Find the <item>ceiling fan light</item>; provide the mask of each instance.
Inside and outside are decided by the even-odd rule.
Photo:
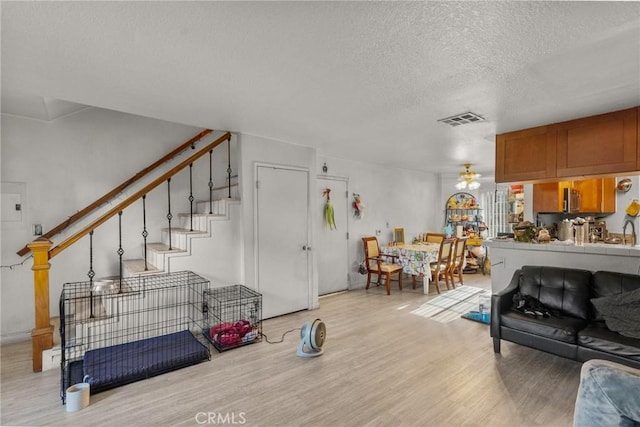
[[[475,179],[481,176],[481,175],[474,172],[470,170],[471,164],[468,163],[464,164],[465,170],[459,174],[458,183],[454,186],[459,190],[467,188],[471,190],[479,189],[480,183]]]

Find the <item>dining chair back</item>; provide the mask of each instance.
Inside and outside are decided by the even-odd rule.
[[[448,290],[449,288],[450,290],[448,272],[452,258],[452,252],[457,238],[446,238],[441,241],[437,261],[431,264],[431,279],[435,286],[438,294],[440,294],[439,282],[443,277]]]
[[[459,283],[460,285],[464,285],[462,275],[465,263],[466,257],[466,246],[468,237],[457,238],[453,253],[448,273],[453,288],[455,288],[455,284],[454,277],[456,273],[458,275]]]
[[[439,233],[426,232],[425,241],[428,243],[435,243],[439,244],[446,238],[445,234]]]
[[[365,262],[367,273],[367,280],[366,289],[369,289],[373,273],[378,275],[376,285],[380,285],[382,276],[384,276],[387,295],[390,295],[390,283],[392,274],[398,274],[399,289],[402,290],[402,266],[398,264],[394,264],[393,261],[399,257],[392,255],[381,254],[376,236],[362,238],[364,246]],[[383,261],[388,259],[390,262]]]

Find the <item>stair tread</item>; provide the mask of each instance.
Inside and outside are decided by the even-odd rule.
[[[129,260],[124,260],[123,262],[126,266],[127,270],[133,275],[151,274],[155,274],[163,272],[163,270],[161,270],[151,264],[147,262],[147,269],[145,272],[145,263],[144,259],[131,259]]]
[[[170,250],[168,244],[157,242],[155,243],[148,243],[147,245],[147,249],[150,250],[161,253],[179,253],[186,252],[186,250],[180,248],[174,247]]]
[[[194,230],[192,231],[188,229],[182,228],[173,228],[172,226],[171,231],[172,233],[187,234],[204,234],[208,233],[206,231],[198,230]],[[169,228],[163,228],[162,231],[164,232],[168,232]]]
[[[196,217],[223,217],[226,215],[222,214],[218,214],[200,213],[193,213],[193,216]],[[180,217],[188,217],[192,214],[188,213],[181,213],[177,215]]]
[[[226,201],[240,201],[240,198],[236,198],[232,197],[233,198],[226,198],[214,199],[213,202]],[[208,200],[198,200],[194,202],[196,203],[209,203],[211,202],[207,199]]]

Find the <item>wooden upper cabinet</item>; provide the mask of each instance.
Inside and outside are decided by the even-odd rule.
[[[562,197],[561,190],[558,182],[535,184],[533,184],[533,212],[562,212]]]
[[[616,179],[612,177],[608,178],[592,179],[587,180],[575,181],[573,187],[580,192],[581,200],[580,212],[591,213],[612,213],[616,211]]]
[[[556,174],[556,130],[549,126],[542,126],[534,128],[501,134],[496,136],[496,148],[495,179],[496,183],[509,182],[518,182],[554,178]]]
[[[555,125],[557,132],[557,177],[564,177],[631,172],[638,170],[640,159],[637,146],[638,124],[638,108],[629,109],[565,122]]]
[[[612,213],[616,211],[616,179],[612,177],[600,178],[572,181],[562,181],[547,183],[533,184],[533,212],[563,212],[563,193],[565,188],[571,188],[579,191],[580,195],[580,209],[578,213]]]

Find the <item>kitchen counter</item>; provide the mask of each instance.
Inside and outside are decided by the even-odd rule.
[[[555,241],[548,243],[527,243],[517,242],[512,239],[491,239],[484,242],[484,247],[496,247],[508,249],[531,250],[559,252],[591,253],[602,254],[609,254],[627,256],[640,257],[640,245],[633,246],[618,244],[596,243],[586,243],[582,246],[577,246],[571,241]]]
[[[487,250],[491,262],[492,292],[494,293],[505,288],[508,284],[515,271],[524,265],[542,265],[585,269],[592,271],[604,270],[635,274],[640,274],[640,246],[633,246],[617,244],[595,243],[587,243],[583,246],[576,246],[572,243],[559,241],[548,243],[523,243],[509,240],[491,239],[483,243]]]

